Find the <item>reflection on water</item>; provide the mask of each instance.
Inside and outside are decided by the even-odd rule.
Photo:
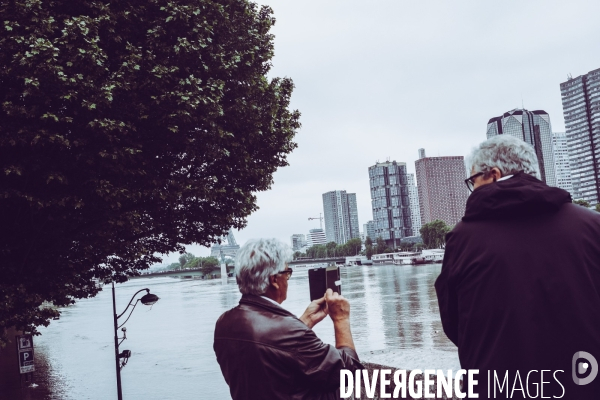
[[[123,391],[125,399],[173,399],[202,398],[229,399],[228,387],[223,379],[212,348],[214,324],[220,315],[237,304],[240,294],[232,278],[226,286],[219,280],[207,281],[164,277],[133,280],[117,286],[117,310],[122,312],[134,291],[146,287],[159,296],[161,300],[150,308],[139,304],[127,325],[127,339],[119,348],[132,350],[132,356],[122,373]],[[393,266],[348,267],[342,270],[343,295],[351,301],[352,329],[358,353],[365,359],[369,352],[412,349],[455,351],[455,346],[443,335],[433,283],[440,271],[440,265],[410,266]],[[116,398],[116,389],[110,289],[106,287],[96,298],[79,301],[76,305],[63,310],[61,319],[42,329],[43,336],[36,338],[36,383],[41,385],[32,391],[32,399],[80,400]],[[297,273],[289,281],[288,298],[282,305],[298,316],[303,312],[309,301],[308,279],[306,274]],[[334,344],[333,326],[328,318],[315,327],[315,332],[326,342]],[[428,363],[435,369],[436,358],[432,355]]]

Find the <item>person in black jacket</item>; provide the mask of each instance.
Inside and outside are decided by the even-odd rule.
[[[540,173],[534,149],[523,141],[508,135],[499,135],[484,142],[474,150],[467,162],[472,175],[466,182],[470,189],[474,189],[467,202],[465,216],[448,235],[442,270],[435,284],[443,327],[447,337],[457,345],[462,369],[479,369],[478,385],[479,398],[560,398],[572,400],[600,398],[600,377],[596,377],[600,358],[600,213],[572,203],[570,194],[562,189],[548,186],[540,180]]]
[[[328,289],[323,298],[313,301],[299,319],[279,305],[287,298],[288,280],[292,273],[287,264],[292,258],[291,248],[276,239],[249,240],[238,252],[235,269],[237,282],[242,296],[238,306],[224,313],[217,321],[214,338],[214,348],[219,365],[234,400],[271,399],[339,399],[340,369],[352,370],[363,369],[355,350],[350,328],[350,305],[346,299]],[[328,315],[333,319],[336,347],[325,344],[313,332],[312,327]]]

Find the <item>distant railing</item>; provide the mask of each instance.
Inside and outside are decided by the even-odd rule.
[[[289,263],[290,265],[301,264],[310,264],[314,263],[331,262],[331,261],[336,262],[345,262],[345,257],[330,257],[326,258],[305,258],[293,260],[293,261]]]
[[[132,278],[145,277],[154,276],[169,275],[176,274],[180,274],[190,272],[202,272],[201,268],[190,268],[188,269],[180,268],[178,269],[168,270],[164,271],[152,272],[142,272],[140,275],[134,276],[129,277]]]

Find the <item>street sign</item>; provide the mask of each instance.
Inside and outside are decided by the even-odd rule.
[[[18,335],[16,337],[18,353],[19,353],[19,363],[20,373],[23,374],[30,373],[35,371],[34,361],[34,357],[33,340],[32,335]]]

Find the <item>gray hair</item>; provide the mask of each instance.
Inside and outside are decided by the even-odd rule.
[[[465,163],[469,176],[473,171],[478,172],[488,172],[495,167],[499,168],[503,176],[510,175],[522,171],[535,177],[540,180],[541,177],[538,160],[534,148],[526,142],[508,134],[501,134],[493,137],[483,142],[477,147],[473,149],[470,155],[466,158]]]
[[[269,284],[269,276],[273,275],[280,271],[283,271],[288,263],[292,260],[292,250],[288,245],[276,239],[251,239],[244,244],[238,251],[235,264],[235,273],[239,289],[242,294],[249,294],[260,295],[264,294]]]

